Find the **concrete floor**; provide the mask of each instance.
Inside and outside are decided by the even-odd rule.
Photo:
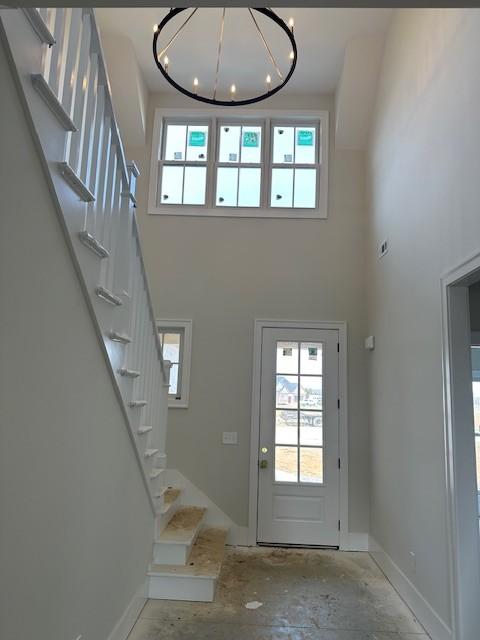
[[[194,603],[148,600],[128,640],[390,640],[428,640],[428,636],[368,554],[305,550],[262,548],[251,549],[230,547],[227,551],[214,603]],[[263,602],[262,606],[254,610],[246,609],[245,604],[252,601]]]

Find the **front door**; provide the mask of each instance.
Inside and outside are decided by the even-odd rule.
[[[257,542],[264,543],[331,546],[339,546],[339,379],[338,330],[273,328],[264,327],[262,331],[260,397],[259,479]]]

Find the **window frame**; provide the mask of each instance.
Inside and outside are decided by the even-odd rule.
[[[169,408],[188,408],[189,404],[190,378],[191,361],[192,333],[193,323],[191,319],[162,319],[156,319],[156,327],[158,333],[180,333],[180,349],[178,379],[178,389],[181,391],[179,397],[177,389],[177,395],[168,394],[168,404]]]
[[[169,109],[155,108],[154,117],[148,203],[147,213],[153,215],[195,216],[238,218],[246,217],[257,218],[328,219],[328,209],[329,113],[325,110],[308,111],[302,110],[259,110],[249,111],[233,108],[226,113],[224,109]],[[164,145],[163,126],[170,123],[191,124],[202,124],[210,120],[207,168],[206,205],[164,205],[157,202],[157,194],[161,185],[159,168]],[[286,126],[311,126],[316,122],[317,136],[317,163],[307,168],[317,168],[317,187],[316,192],[317,204],[316,208],[270,207],[270,198],[272,163],[272,127],[280,123]],[[218,127],[227,122],[231,124],[259,124],[259,120],[263,124],[261,190],[259,207],[239,207],[217,206],[216,199],[219,136]],[[304,167],[292,164],[284,167]]]

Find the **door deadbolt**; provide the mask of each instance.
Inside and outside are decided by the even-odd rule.
[[[261,469],[266,469],[268,466],[268,461],[264,459],[260,461],[259,465]]]

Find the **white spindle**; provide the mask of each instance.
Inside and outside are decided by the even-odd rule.
[[[98,185],[98,190],[96,194],[95,211],[95,236],[101,243],[103,234],[105,199],[106,190],[110,157],[111,143],[111,125],[110,118],[104,118],[103,135],[101,143],[101,153],[99,166]]]
[[[105,121],[104,115],[105,97],[104,86],[98,86],[97,97],[95,108],[95,121],[93,130],[91,162],[88,185],[90,190],[95,196],[97,200],[100,188],[101,173],[101,164],[103,156],[103,141],[105,133],[104,129]],[[85,227],[88,232],[95,236],[97,232],[96,224],[97,210],[97,203],[92,203],[88,205],[86,214],[87,218]]]
[[[98,86],[98,57],[95,53],[91,54],[89,70],[89,76],[87,92],[87,97],[85,102],[83,120],[81,126],[80,158],[81,158],[79,175],[81,179],[87,184],[90,182],[90,173],[92,165],[93,145],[93,135],[95,127],[96,106]]]
[[[42,66],[42,72],[45,79],[47,83],[49,82],[52,60],[53,51],[54,47],[43,47]],[[56,17],[57,9],[53,8],[48,8],[46,11],[45,21],[50,33],[54,34],[55,28],[55,21]]]
[[[63,54],[65,42],[64,41],[65,28],[66,10],[62,8],[57,8],[55,19],[54,30],[52,33],[55,39],[56,43],[51,49],[51,54],[49,68],[48,83],[53,92],[58,96],[59,82],[61,78],[61,68],[64,62],[64,58]]]
[[[74,114],[73,103],[75,92],[75,82],[79,56],[83,23],[83,10],[79,8],[71,8],[70,27],[68,35],[68,43],[65,52],[65,61],[63,79],[63,86],[60,87],[61,95],[60,99],[65,110],[73,120]]]

